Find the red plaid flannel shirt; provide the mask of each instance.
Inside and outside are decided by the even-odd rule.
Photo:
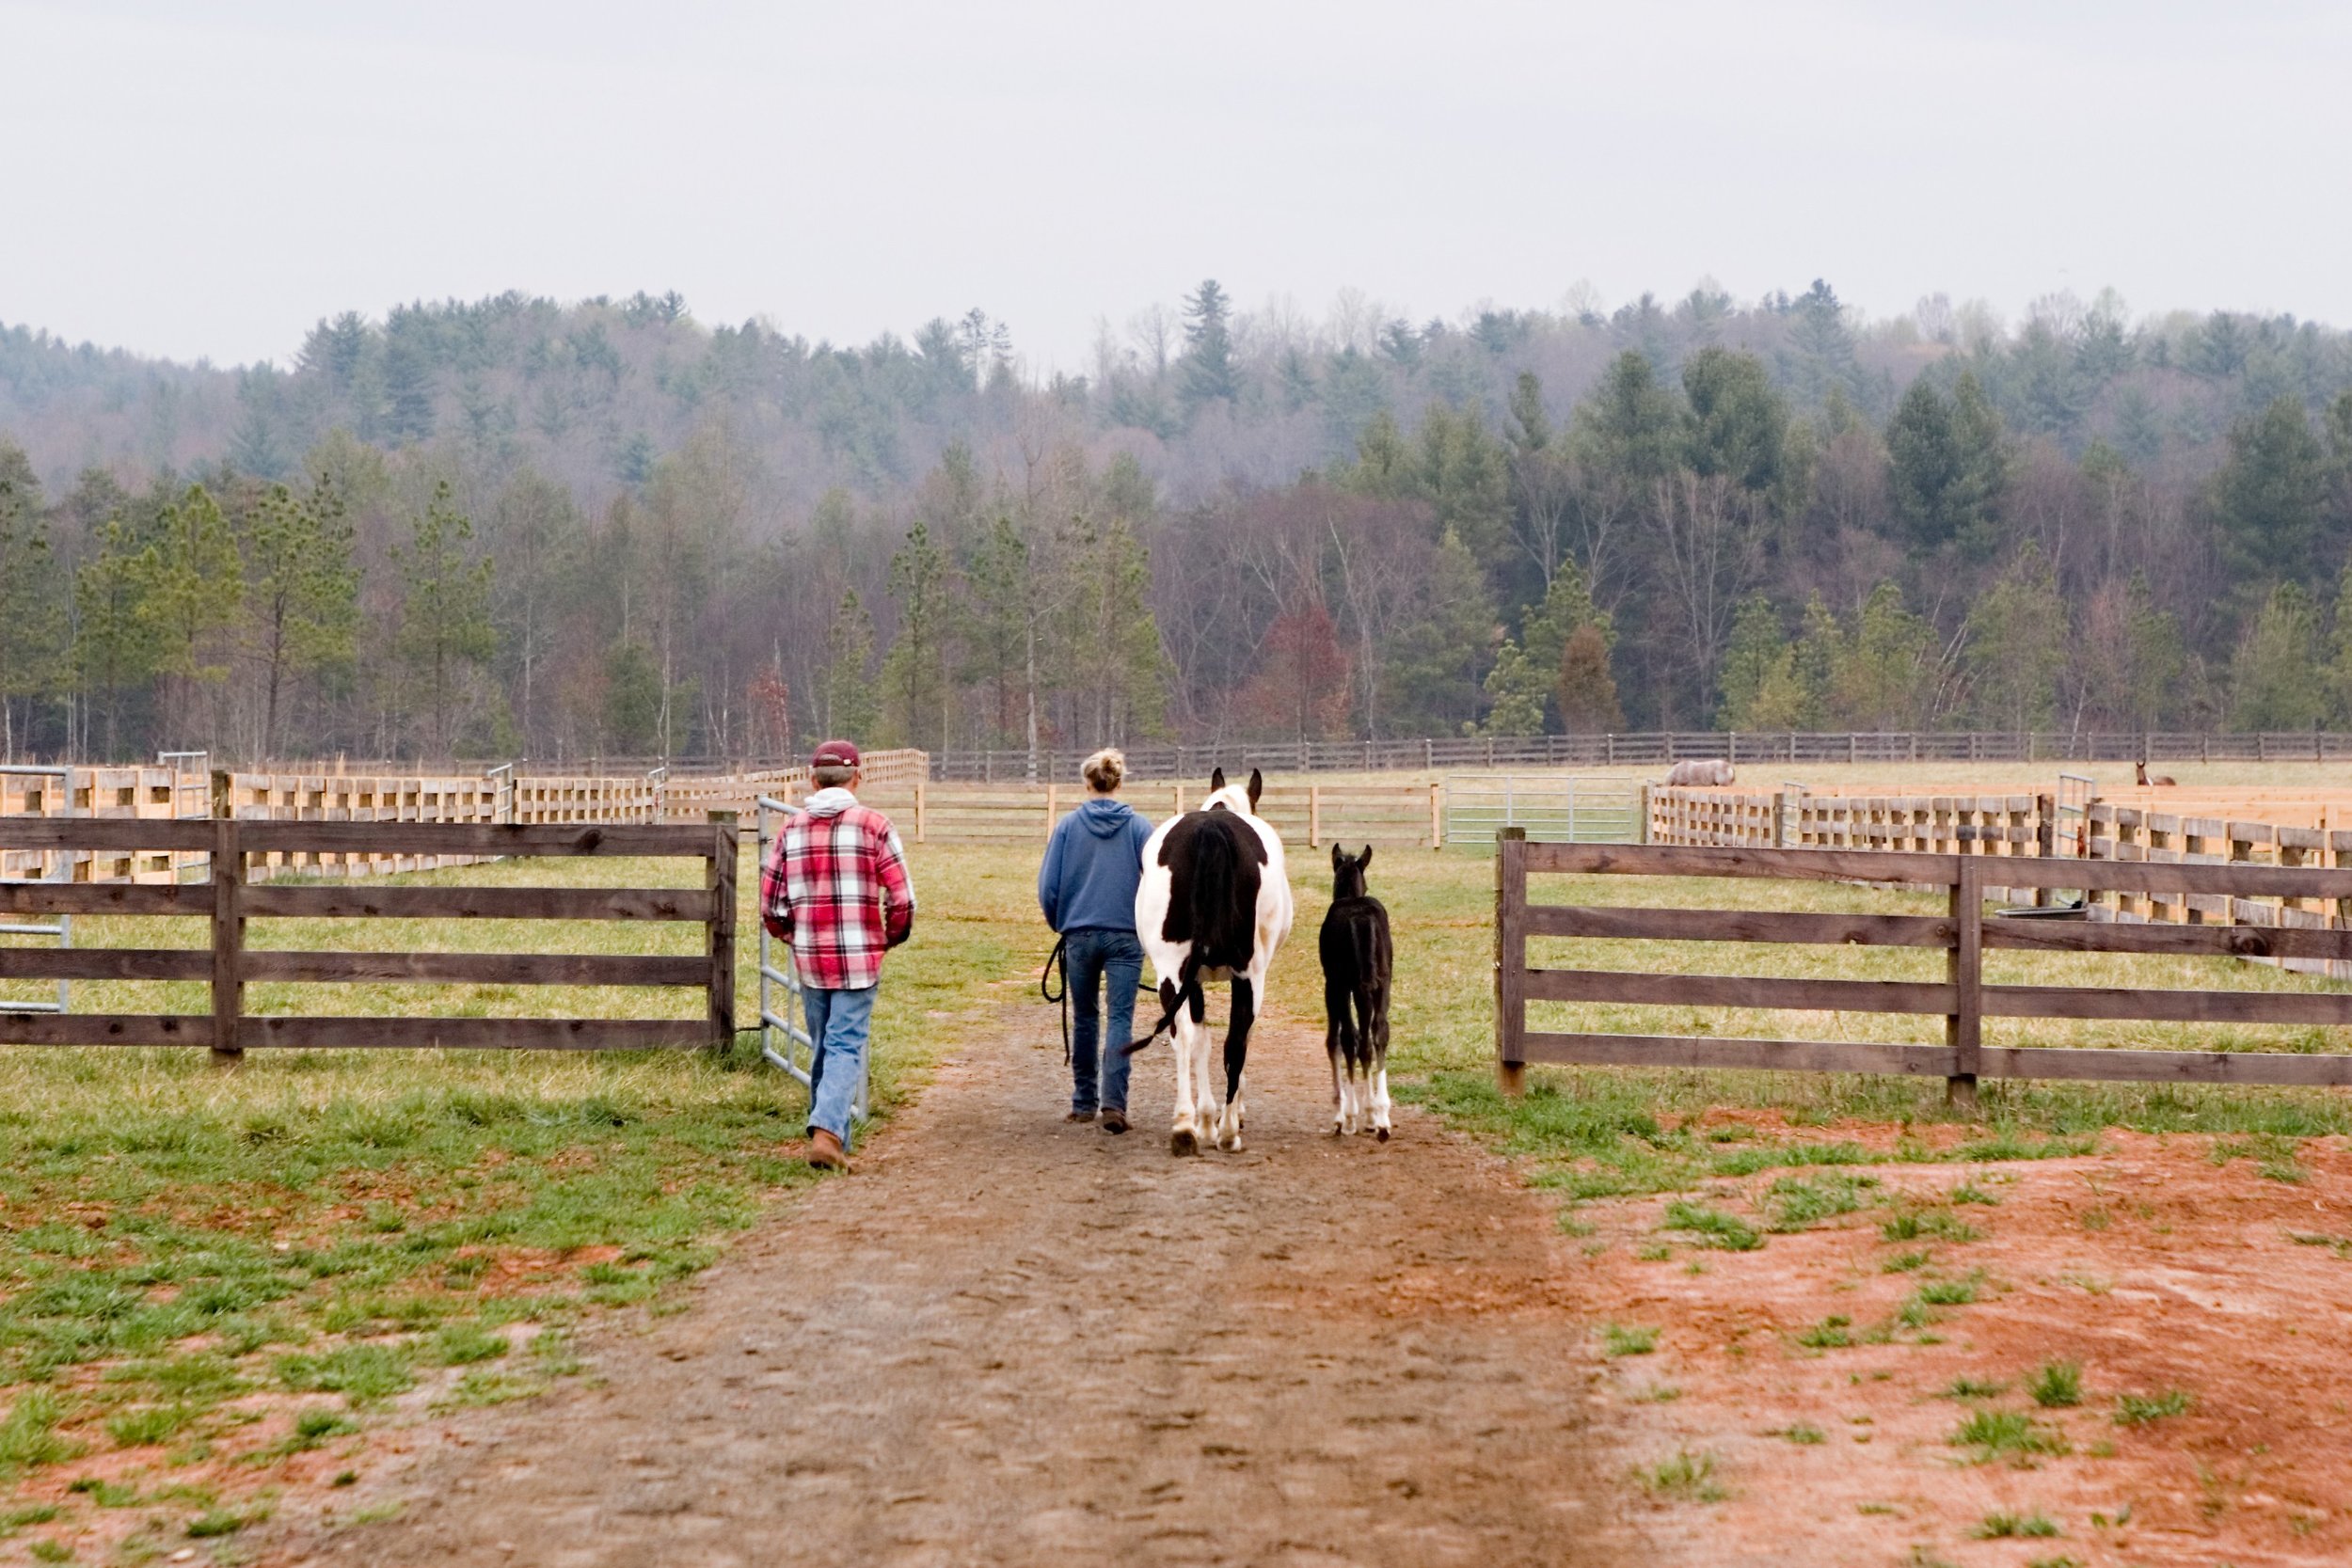
[[[906,941],[911,934],[915,900],[900,841],[886,815],[853,803],[834,816],[794,815],[776,840],[761,878],[761,914],[770,935],[790,944],[801,983],[823,989],[864,989],[877,984],[884,951]]]

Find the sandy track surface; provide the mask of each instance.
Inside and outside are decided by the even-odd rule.
[[[848,1178],[825,1183],[708,1272],[686,1312],[591,1338],[595,1384],[457,1421],[389,1487],[405,1511],[385,1524],[281,1535],[270,1560],[371,1564],[1020,1564],[1099,1560],[1138,1563],[1592,1564],[1637,1560],[1621,1469],[1595,1427],[1590,1323],[1564,1309],[1562,1241],[1549,1214],[1501,1164],[1405,1107],[1391,1143],[1329,1138],[1321,1039],[1276,1022],[1253,1053],[1247,1150],[1178,1160],[1167,1148],[1170,1068],[1164,1049],[1137,1063],[1135,1132],[1119,1138],[1057,1119],[1067,1096],[1058,1046],[996,1037],[967,1045]]]

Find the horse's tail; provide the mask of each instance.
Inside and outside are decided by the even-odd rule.
[[[1163,1010],[1161,1018],[1146,1035],[1126,1043],[1121,1049],[1122,1054],[1131,1055],[1148,1048],[1162,1035],[1171,1031],[1180,1011],[1189,1004],[1198,1017],[1205,1008],[1205,998],[1198,976],[1200,966],[1197,947],[1188,950],[1180,966],[1178,979],[1173,983],[1164,980],[1159,990]]]

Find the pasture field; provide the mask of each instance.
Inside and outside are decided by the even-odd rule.
[[[229,1541],[287,1487],[326,1486],[371,1463],[379,1433],[428,1409],[524,1397],[573,1370],[566,1334],[587,1312],[674,1303],[671,1288],[800,1183],[801,1094],[743,1038],[731,1053],[252,1053],[238,1072],[213,1071],[201,1051],[0,1051],[0,1528],[138,1560],[186,1535]],[[2026,1212],[2075,1213],[2034,1183],[2098,1187],[2116,1149],[2210,1197],[2218,1182],[2297,1206],[2336,1200],[2352,1100],[2328,1093],[1988,1082],[1976,1121],[1949,1117],[1939,1082],[1763,1073],[1533,1069],[1527,1097],[1506,1101],[1492,1085],[1492,862],[1467,853],[1380,849],[1370,877],[1397,925],[1395,1089],[1507,1155],[1558,1201],[1589,1271],[1573,1277],[1640,1421],[1672,1419],[1720,1495],[1753,1497],[1806,1444],[1724,1442],[1765,1344],[1805,1363],[1904,1347],[1926,1356],[2029,1273],[2066,1274]],[[893,958],[877,1018],[877,1099],[884,1120],[974,1021],[1030,998],[1050,939],[1033,911],[1034,847],[928,847],[912,851],[921,907],[914,943]],[[539,923],[254,922],[251,947],[691,952],[698,927]],[[251,986],[249,1008],[497,1015],[637,1012],[648,999],[549,987]],[[1935,953],[1584,942],[1577,959],[1620,969],[1934,979]],[[1537,899],[1928,912],[1928,898],[1816,884],[1537,878]],[[1936,1021],[1538,1005],[1536,1026],[1926,1039]],[[2322,982],[2235,961],[1993,953],[1991,980],[2312,990]],[[1988,1019],[1987,1043],[2343,1048],[2324,1032]],[[1767,1294],[1773,1269],[1859,1227],[1909,1233],[1866,1261],[1808,1262],[1799,1321],[1724,1347],[1692,1327]],[[1299,926],[1274,974],[1270,1008],[1321,1031],[1312,937],[1328,894],[1328,855],[1294,847]],[[476,866],[416,879],[515,885],[689,877],[687,863],[567,861]],[[2323,1208],[2279,1245],[2310,1269],[2351,1268],[2352,1221]],[[76,1007],[201,1010],[198,987],[76,985]],[[2161,1223],[2110,1192],[2072,1240],[2111,1247]],[[165,922],[79,921],[77,945],[154,945]],[[1917,1381],[1868,1370],[1847,1403],[1891,1423],[1883,1402]],[[753,877],[746,860],[739,1017],[753,1017]],[[2021,1383],[2008,1367],[1979,1406],[2006,1432]],[[1975,1261],[1963,1239],[2010,1231],[2020,1248],[1998,1266]],[[2139,1448],[2204,1418],[2185,1412],[2117,1431]],[[2094,1357],[2090,1386],[2100,1399],[2169,1397],[2169,1387],[2119,1389]],[[2105,1306],[2088,1284],[2053,1296],[2054,1322]],[[1791,1397],[1787,1427],[1847,1421]],[[697,1017],[700,995],[678,991],[663,1005]],[[1056,1030],[1041,1004],[1028,1014],[1040,1041]],[[1900,1287],[1878,1317],[1854,1305]],[[1689,1398],[1666,1405],[1670,1362]],[[2183,1387],[2212,1412],[2223,1390]]]
[[[429,1404],[490,1403],[532,1392],[570,1369],[566,1331],[584,1311],[653,1301],[808,1175],[797,1163],[805,1099],[743,1036],[732,1053],[251,1052],[238,1071],[215,1071],[203,1051],[0,1049],[0,1530],[98,1517],[132,1558],[196,1524],[223,1537],[267,1510],[269,1491],[291,1477],[358,1464],[357,1431],[382,1415]],[[916,858],[920,939],[892,960],[890,1004],[877,1016],[876,1097],[883,1119],[953,1037],[953,1022],[1023,968],[999,912],[1027,895],[1029,870],[1011,857],[946,864],[935,850]],[[700,927],[624,923],[255,920],[253,947],[697,953]],[[701,1016],[700,995],[546,986],[249,986],[249,1009],[487,1016]],[[691,862],[551,860],[425,873],[406,880],[499,885],[660,885],[700,875]],[[201,986],[76,983],[77,1009],[202,1011]],[[77,946],[202,944],[202,920],[77,920]],[[754,884],[745,856],[741,1017],[755,1017]]]

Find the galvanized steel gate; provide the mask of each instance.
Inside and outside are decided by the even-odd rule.
[[[758,927],[759,1010],[763,1057],[806,1086],[811,1086],[816,1047],[806,1029],[802,992],[788,945],[773,941],[763,919],[756,916]],[[801,807],[763,794],[755,799],[757,865],[765,869],[777,825],[787,817],[803,814]],[[868,1117],[871,1049],[869,1042],[852,1102],[852,1117],[862,1120]]]
[[[1503,827],[1519,827],[1531,842],[1639,842],[1642,838],[1642,786],[1639,781],[1620,776],[1565,776],[1557,773],[1534,775],[1450,775],[1444,783],[1444,843],[1489,847]]]

